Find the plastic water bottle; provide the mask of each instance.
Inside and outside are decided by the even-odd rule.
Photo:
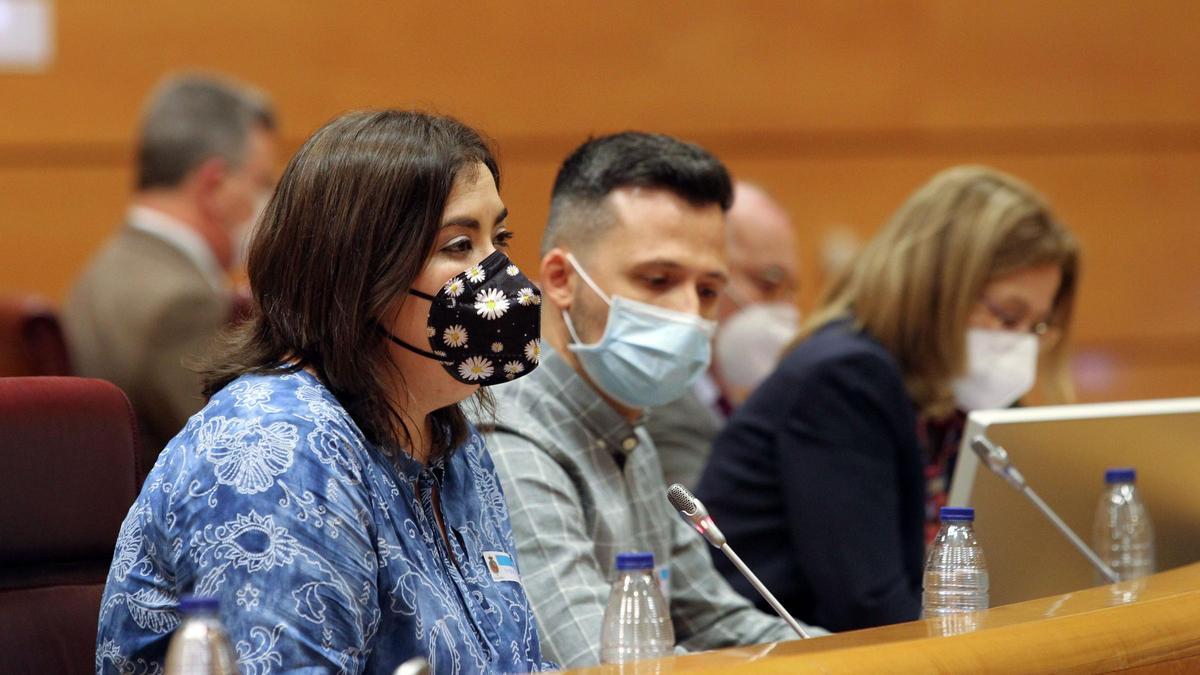
[[[1147,510],[1135,485],[1136,473],[1133,468],[1109,468],[1105,474],[1106,488],[1099,501],[1093,531],[1093,544],[1096,552],[1118,575],[1121,581],[1137,579],[1155,573],[1155,553],[1153,527]],[[1108,583],[1108,580],[1097,575],[1098,583]]]
[[[617,575],[604,616],[601,640],[601,659],[603,663],[625,663],[641,659],[658,658],[672,655],[674,645],[674,633],[668,606],[654,573],[654,558],[651,552],[619,553],[616,559]]]
[[[180,601],[180,611],[183,617],[168,646],[164,675],[238,675],[237,661],[225,630],[218,616],[219,604],[217,598],[207,597],[185,596]]]
[[[987,609],[989,600],[989,579],[985,557],[973,531],[974,508],[943,507],[940,512],[941,526],[927,558],[923,583],[923,617],[935,617]]]

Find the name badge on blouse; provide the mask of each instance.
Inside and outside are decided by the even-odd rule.
[[[655,570],[658,583],[665,599],[669,601],[670,593],[670,569],[669,565],[660,565]]]
[[[484,561],[491,575],[492,580],[496,582],[508,581],[520,583],[520,576],[517,570],[515,562],[511,556],[505,552],[489,551],[485,551],[483,554]]]

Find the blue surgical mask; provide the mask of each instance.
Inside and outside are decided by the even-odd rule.
[[[692,314],[679,312],[635,301],[619,296],[610,297],[597,286],[569,252],[566,257],[587,285],[610,306],[605,330],[598,342],[584,345],[576,332],[568,312],[562,312],[573,343],[567,347],[576,356],[593,383],[614,399],[630,407],[643,408],[664,405],[682,397],[694,381],[708,368],[711,357],[711,339],[717,324]]]

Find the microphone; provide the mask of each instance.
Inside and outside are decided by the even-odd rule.
[[[686,521],[690,524],[713,546],[721,550],[741,573],[784,621],[804,640],[811,637],[802,626],[779,602],[737,555],[728,544],[726,538],[717,526],[700,500],[695,497],[688,489],[679,483],[675,483],[668,488],[667,499]]]
[[[1098,571],[1113,583],[1120,581],[1119,576],[1105,563],[1097,555],[1028,485],[1022,474],[1016,469],[1004,448],[990,441],[981,434],[971,440],[970,446],[990,470],[1006,480],[1011,486],[1030,500],[1034,505],[1088,560]]]
[[[713,546],[719,549],[726,545],[727,540],[715,523],[702,503],[685,487],[678,483],[674,483],[668,488],[667,495],[668,500],[677,511]]]

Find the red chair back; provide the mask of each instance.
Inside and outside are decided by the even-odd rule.
[[[95,642],[100,600],[120,525],[137,494],[139,443],[135,419],[129,401],[117,387],[103,380],[63,377],[0,377],[0,654],[5,654],[5,673],[94,673]]]
[[[53,308],[45,301],[34,296],[2,296],[0,300],[0,376],[46,376],[71,374],[69,354],[60,324]]]

